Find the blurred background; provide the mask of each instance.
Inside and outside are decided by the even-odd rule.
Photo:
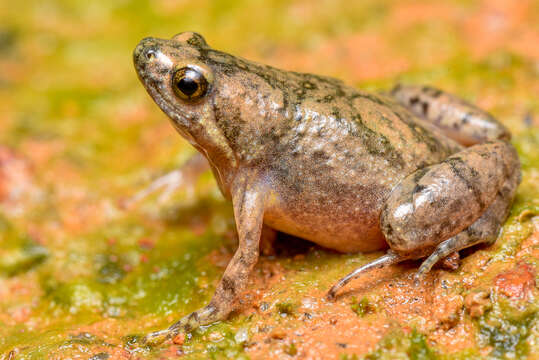
[[[199,31],[213,48],[286,69],[339,77],[349,84],[373,91],[387,89],[397,82],[431,84],[464,97],[492,113],[511,129],[524,167],[524,179],[515,207],[535,212],[538,205],[539,132],[539,0],[448,0],[444,1],[398,0],[347,1],[343,0],[264,1],[108,0],[26,0],[0,2],[0,351],[26,358],[53,354],[57,358],[103,354],[99,359],[128,357],[133,351],[151,354],[132,345],[137,335],[164,325],[207,301],[235,245],[234,224],[229,205],[223,201],[210,174],[205,174],[191,191],[180,191],[166,206],[150,200],[129,212],[119,204],[165,172],[178,167],[195,152],[175,131],[138,82],[130,54],[140,39],[147,36],[169,38],[180,31]],[[369,259],[361,254],[341,256],[314,249],[292,264],[287,253],[263,266],[278,267],[289,278],[283,285],[290,292],[272,297],[270,304],[290,303],[307,293],[307,287],[324,289],[342,274]],[[247,312],[228,323],[200,333],[182,348],[162,348],[155,356],[173,357],[185,352],[204,357],[208,351],[225,356],[244,357],[246,333],[252,336],[254,323]],[[457,350],[495,346],[476,335],[461,334],[459,346],[440,340],[434,344],[429,328],[418,327],[442,353],[454,345]],[[285,339],[284,343],[250,350],[253,357],[271,350],[276,355],[303,353],[309,347]],[[385,332],[374,332],[369,341],[348,349],[327,345],[328,357],[371,351]],[[523,225],[508,231],[520,240],[528,235]],[[403,320],[400,327],[413,326]]]

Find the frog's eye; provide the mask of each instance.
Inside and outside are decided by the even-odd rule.
[[[200,98],[205,95],[208,89],[208,81],[201,72],[189,67],[185,67],[176,71],[173,77],[173,89],[177,96],[184,100],[195,100]]]

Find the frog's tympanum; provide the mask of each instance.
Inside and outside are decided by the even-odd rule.
[[[236,298],[245,288],[248,277],[259,256],[261,234],[270,231],[284,232],[341,252],[365,252],[389,248],[385,255],[347,275],[330,289],[328,296],[332,298],[346,283],[371,269],[384,267],[409,259],[426,258],[415,276],[420,280],[438,261],[474,244],[494,242],[507,215],[521,177],[519,160],[507,129],[487,113],[452,95],[431,87],[397,86],[388,94],[369,94],[329,77],[282,70],[243,59],[211,48],[199,34],[184,31],[170,39],[144,38],[134,50],[134,62],[139,78],[152,98],[171,120],[175,128],[207,159],[223,195],[232,202],[239,240],[239,245],[208,305],[182,318],[168,329],[147,335],[146,341],[153,342],[223,319],[233,310]]]

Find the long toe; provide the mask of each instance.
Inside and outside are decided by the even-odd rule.
[[[328,292],[327,297],[328,300],[333,300],[339,290],[352,280],[355,279],[369,271],[386,267],[403,261],[409,258],[406,256],[402,256],[392,251],[393,250],[389,250],[386,254],[379,258],[369,263],[368,263],[353,271],[341,279],[336,283],[332,287]]]
[[[162,330],[150,333],[144,337],[143,341],[142,341],[144,345],[155,346],[159,345],[166,341],[168,339],[172,337],[171,331],[168,329],[164,329],[166,330]]]

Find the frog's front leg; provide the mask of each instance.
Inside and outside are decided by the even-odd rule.
[[[236,298],[244,289],[247,283],[248,277],[257,261],[259,256],[259,245],[262,228],[266,194],[264,185],[257,181],[260,177],[256,174],[245,172],[237,177],[231,191],[234,213],[239,239],[239,246],[224,273],[209,304],[203,308],[196,311],[184,317],[167,329],[147,335],[144,342],[150,344],[156,344],[181,332],[189,332],[202,325],[206,325],[225,318],[234,308]]]
[[[408,259],[428,257],[421,266],[415,278],[419,279],[428,272],[435,263],[451,253],[482,242],[490,243],[495,240],[502,223],[506,218],[520,180],[520,166],[517,154],[511,144],[501,141],[472,146],[450,157],[441,163],[418,170],[407,177],[392,191],[382,211],[380,219],[382,230],[390,247],[388,254],[348,275],[334,286],[328,294],[330,298],[346,283],[373,268],[387,266]]]

